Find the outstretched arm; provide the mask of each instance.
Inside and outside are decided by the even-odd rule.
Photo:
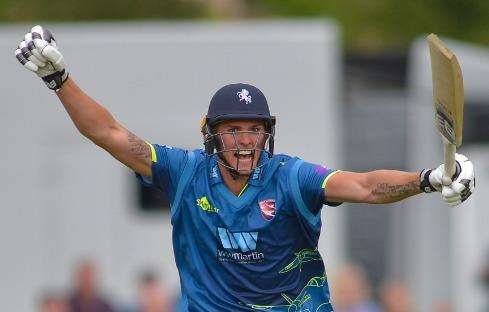
[[[24,37],[15,51],[16,58],[25,68],[37,74],[45,83],[49,89],[55,90],[57,94],[78,130],[85,136],[104,149],[124,164],[144,176],[151,177],[151,150],[149,145],[126,129],[114,119],[110,112],[83,92],[69,76],[63,57],[51,32],[45,28],[38,25],[32,28]]]
[[[326,197],[329,202],[350,202],[379,204],[395,202],[420,193],[420,172],[406,172],[391,170],[379,170],[364,173],[346,172],[339,172],[333,175],[328,181],[325,188]]]
[[[151,177],[151,151],[149,145],[125,128],[112,116],[108,110],[99,104],[82,91],[72,79],[68,78],[61,88],[56,92],[60,100],[80,133],[108,152],[122,163],[144,176]]]
[[[328,202],[350,202],[380,204],[396,202],[417,194],[424,192],[428,193],[435,192],[441,192],[443,200],[452,206],[458,205],[466,200],[474,192],[475,186],[475,177],[473,163],[465,156],[460,154],[456,154],[455,159],[457,168],[451,184],[447,186],[442,184],[442,179],[444,171],[444,166],[443,164],[434,169],[425,169],[420,172],[407,172],[391,170],[380,170],[363,173],[345,172],[338,172],[329,177],[324,188],[325,197]]]

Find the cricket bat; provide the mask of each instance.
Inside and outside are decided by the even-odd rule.
[[[455,156],[456,150],[462,143],[463,114],[464,100],[463,78],[460,66],[454,53],[448,49],[444,43],[434,34],[430,34],[427,38],[430,53],[433,85],[433,93],[435,116],[435,125],[442,137],[444,145],[444,158],[445,170],[442,181],[444,185],[448,186],[452,182],[451,178],[455,173],[456,169]]]

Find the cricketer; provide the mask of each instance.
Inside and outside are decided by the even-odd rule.
[[[180,277],[182,300],[179,311],[333,311],[323,260],[317,249],[321,226],[321,209],[323,205],[336,206],[344,202],[380,204],[396,202],[421,193],[438,192],[449,205],[457,205],[466,200],[474,190],[474,166],[464,155],[456,154],[457,169],[450,185],[442,185],[443,165],[415,172],[380,170],[362,173],[343,171],[306,162],[296,157],[274,153],[275,117],[271,115],[265,96],[257,87],[243,83],[229,84],[219,89],[211,99],[207,114],[202,122],[203,148],[190,151],[146,142],[128,130],[112,117],[110,112],[83,92],[69,75],[64,59],[51,32],[40,26],[35,26],[23,38],[15,52],[16,57],[23,66],[37,74],[58,97],[80,133],[105,150],[136,173],[142,183],[158,188],[166,193],[171,203],[171,220],[173,228],[173,248]]]

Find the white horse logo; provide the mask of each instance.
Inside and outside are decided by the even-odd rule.
[[[245,104],[248,104],[252,102],[252,99],[250,94],[248,90],[244,89],[243,89],[239,92],[237,92],[237,94],[239,101],[245,101]]]

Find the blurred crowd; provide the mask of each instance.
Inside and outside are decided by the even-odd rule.
[[[354,264],[347,264],[331,279],[331,289],[335,312],[414,312],[418,311],[412,297],[411,291],[403,281],[398,279],[390,279],[386,280],[380,285],[376,291],[373,290],[362,267]],[[434,303],[432,309],[428,312],[453,312],[451,305],[448,300]]]
[[[400,281],[391,281],[385,282],[381,289],[377,300],[374,299],[374,294],[363,269],[359,265],[350,264],[343,267],[331,280],[331,291],[336,312],[410,312],[414,311],[410,293],[406,286]]]
[[[113,299],[106,296],[98,283],[100,279],[96,263],[92,260],[83,260],[78,263],[73,272],[73,282],[72,289],[58,292],[46,291],[40,296],[39,307],[39,312],[169,312],[176,311],[177,298],[170,295],[173,290],[167,289],[154,271],[148,269],[138,276],[137,299],[135,303],[125,304],[116,303]],[[413,312],[417,311],[410,292],[406,285],[401,280],[387,280],[374,292],[362,267],[354,264],[348,264],[343,267],[330,278],[331,293],[336,312]],[[437,302],[431,312],[451,312],[452,310],[448,302]]]
[[[76,266],[73,273],[73,284],[71,289],[58,291],[44,291],[39,298],[39,311],[42,312],[173,312],[178,299],[170,295],[172,292],[167,289],[161,281],[155,271],[149,270],[144,271],[139,275],[137,283],[137,298],[134,303],[122,304],[117,302],[105,295],[99,284],[100,277],[96,262],[90,259],[86,259],[79,262]]]

